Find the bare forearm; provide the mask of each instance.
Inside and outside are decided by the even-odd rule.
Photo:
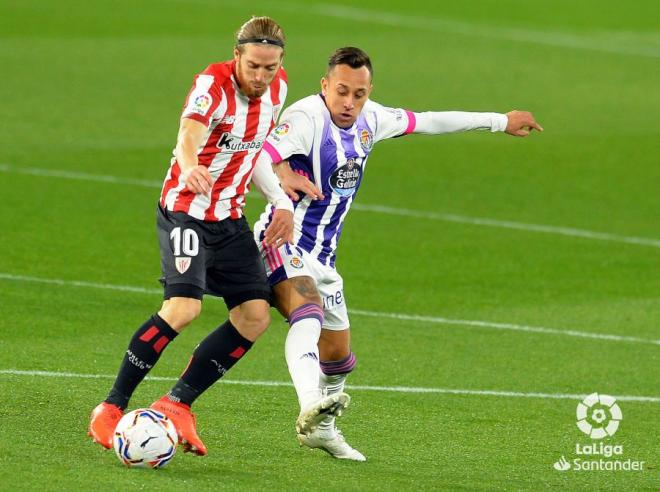
[[[198,150],[203,141],[207,130],[203,124],[197,121],[183,117],[179,130],[175,152],[176,159],[181,169],[181,173],[188,189],[196,193],[208,193],[213,185],[213,180],[207,168],[203,166],[198,166]]]
[[[193,136],[188,132],[181,132],[175,150],[175,155],[178,163],[181,168],[182,172],[190,171],[198,165],[197,149],[198,149],[193,140]]]

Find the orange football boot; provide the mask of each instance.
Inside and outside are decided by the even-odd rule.
[[[207,455],[207,448],[199,437],[196,430],[196,417],[191,411],[189,406],[185,404],[171,401],[165,395],[151,405],[151,408],[166,415],[173,423],[178,433],[179,441],[184,446],[184,452],[191,452],[200,456]]]
[[[97,406],[92,412],[89,426],[88,435],[92,437],[94,441],[109,449],[113,448],[113,435],[116,427],[123,414],[123,410],[115,405],[104,401]]]

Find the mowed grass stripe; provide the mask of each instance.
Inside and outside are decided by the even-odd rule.
[[[408,209],[375,204],[353,203],[351,208],[358,211],[431,220],[524,231],[604,241],[630,244],[660,248],[660,239],[629,236],[567,227],[536,224],[486,218]],[[162,181],[127,178],[109,175],[101,175],[63,170],[13,166],[6,164],[0,164],[0,172],[21,174],[114,184],[138,186],[158,189],[162,188]]]
[[[609,334],[596,333],[540,327],[476,320],[453,319],[447,318],[414,314],[380,312],[356,309],[349,309],[351,315],[365,316],[445,325],[454,325],[463,327],[502,330],[531,333],[558,335],[618,342],[627,342],[660,345],[660,340]],[[162,289],[146,288],[142,287],[59,279],[46,278],[12,274],[0,272],[0,280],[32,282],[57,285],[131,292],[158,295],[162,295]]]
[[[560,399],[575,400],[583,400],[587,394],[548,393],[486,390],[480,390],[441,388],[392,386],[346,385],[347,389],[361,391],[369,391],[418,394],[449,394],[471,396],[486,396],[520,398]],[[114,379],[116,375],[102,374],[86,374],[67,372],[32,370],[0,369],[0,375],[15,376],[92,379]],[[277,381],[246,381],[222,379],[221,382],[225,384],[271,387],[291,387],[292,383]],[[619,401],[631,401],[653,403],[660,403],[660,397],[629,395],[612,395]],[[177,377],[165,377],[147,376],[147,379],[158,381],[178,381]]]

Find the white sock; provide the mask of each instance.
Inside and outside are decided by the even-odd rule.
[[[290,374],[297,394],[301,409],[302,410],[310,406],[321,398],[321,390],[319,384],[320,368],[318,346],[321,330],[321,324],[319,320],[314,318],[303,318],[291,325],[285,342],[285,355]]]
[[[331,395],[343,392],[346,379],[348,374],[325,375],[321,370],[319,377],[321,391],[323,395]],[[319,430],[329,430],[334,428],[335,418],[334,416],[328,416],[318,426]]]

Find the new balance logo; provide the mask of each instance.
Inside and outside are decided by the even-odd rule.
[[[318,360],[318,356],[313,352],[308,352],[310,353],[306,353],[301,356],[300,359],[310,358],[311,359],[319,361]]]
[[[263,144],[263,140],[255,140],[247,142],[241,141],[235,138],[231,133],[225,132],[221,136],[217,144],[218,148],[226,152],[233,152],[253,150],[260,150]]]

